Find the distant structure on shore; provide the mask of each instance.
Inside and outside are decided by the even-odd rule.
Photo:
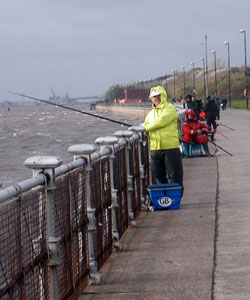
[[[69,104],[73,105],[75,104],[79,104],[79,101],[88,101],[95,100],[100,101],[104,100],[104,97],[100,96],[87,96],[77,97],[73,98],[69,97],[68,88],[66,94],[66,95],[62,97],[55,94],[55,92],[53,88],[51,86],[52,95],[53,96],[49,97],[49,101],[55,104]]]
[[[122,99],[114,99],[114,102],[117,103],[121,104],[130,103],[136,103],[143,102],[148,100],[148,97],[150,89],[125,89],[124,92],[125,97]]]
[[[68,92],[67,90],[66,96],[62,97],[61,96],[57,96],[54,91],[52,87],[52,95],[48,100],[46,99],[40,99],[50,102],[54,104],[69,105],[88,104],[96,102],[100,102],[105,101],[105,97],[103,96],[86,96],[74,98],[69,97]],[[42,106],[47,105],[43,103],[38,101],[39,102],[31,101],[10,101],[6,100],[2,101],[0,99],[0,108],[2,108],[19,107]]]

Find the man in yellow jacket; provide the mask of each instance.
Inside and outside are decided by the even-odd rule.
[[[183,174],[182,159],[179,147],[179,136],[177,122],[178,115],[175,108],[172,104],[167,102],[167,94],[165,90],[162,86],[159,86],[151,88],[149,97],[152,102],[153,109],[149,112],[145,119],[144,124],[145,129],[149,134],[150,142],[151,170],[153,175],[159,184],[172,183],[179,183],[183,188]]]

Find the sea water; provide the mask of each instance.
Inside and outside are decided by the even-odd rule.
[[[33,156],[42,155],[58,156],[66,163],[70,162],[74,159],[71,154],[67,152],[68,147],[75,144],[89,143],[94,144],[96,137],[109,136],[118,130],[126,130],[128,127],[104,120],[58,107],[52,106],[43,106],[37,107],[33,107],[11,107],[10,110],[3,108],[0,109],[0,181],[4,188],[32,177],[32,171],[24,166],[24,161],[28,158]],[[86,111],[90,113],[133,125],[137,125],[143,121],[132,116],[124,116],[104,111],[99,111],[89,110],[88,106],[79,106],[71,106],[76,109]]]

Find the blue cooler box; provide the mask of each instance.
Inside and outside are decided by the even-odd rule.
[[[180,207],[180,202],[182,189],[180,185],[175,183],[171,184],[159,184],[149,185],[148,188],[148,193],[151,203],[150,205],[154,207],[155,210],[170,209],[179,209]]]

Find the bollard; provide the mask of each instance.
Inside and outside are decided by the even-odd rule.
[[[144,206],[145,204],[145,196],[143,195],[144,177],[145,168],[143,164],[142,163],[142,155],[143,137],[143,133],[145,132],[145,128],[142,126],[132,126],[132,127],[127,128],[133,132],[137,133],[139,136],[139,141],[140,145],[139,150],[139,156],[140,174],[140,182],[141,198],[141,202]]]
[[[50,156],[35,156],[25,160],[24,165],[28,168],[33,169],[33,178],[40,173],[45,174],[47,179],[47,221],[49,242],[50,264],[50,292],[52,300],[58,300],[58,286],[56,268],[60,263],[60,259],[58,256],[58,246],[61,238],[56,238],[53,223],[54,225],[53,216],[52,194],[51,192],[55,187],[54,183],[55,175],[55,168],[60,166],[62,164],[62,160],[58,157]]]
[[[132,203],[133,183],[133,177],[130,173],[129,160],[129,149],[131,149],[130,142],[130,137],[134,136],[133,135],[133,132],[129,130],[120,130],[122,131],[117,131],[113,134],[118,138],[122,139],[120,140],[125,140],[127,146],[126,149],[126,159],[128,186],[128,211],[130,219],[131,225],[137,226],[136,225],[133,209],[132,211]]]
[[[120,241],[119,231],[118,231],[115,211],[118,206],[117,197],[117,191],[114,187],[114,174],[113,169],[114,169],[113,165],[114,163],[113,162],[115,157],[115,153],[114,144],[118,143],[118,139],[116,137],[112,136],[107,136],[109,137],[100,137],[95,140],[95,143],[100,146],[100,151],[107,147],[111,150],[110,161],[111,182],[112,200],[112,227],[114,242],[114,246],[115,248],[120,250],[122,249],[122,245]]]
[[[82,158],[86,159],[86,184],[87,204],[88,226],[88,246],[89,264],[90,280],[90,284],[100,284],[102,279],[102,275],[98,272],[98,268],[96,260],[94,254],[94,243],[93,236],[96,229],[95,208],[92,208],[91,201],[90,178],[90,173],[92,169],[91,166],[91,154],[95,152],[97,148],[95,145],[89,144],[80,144],[76,145],[71,145],[66,151],[74,155],[74,160],[78,159],[82,157]]]

